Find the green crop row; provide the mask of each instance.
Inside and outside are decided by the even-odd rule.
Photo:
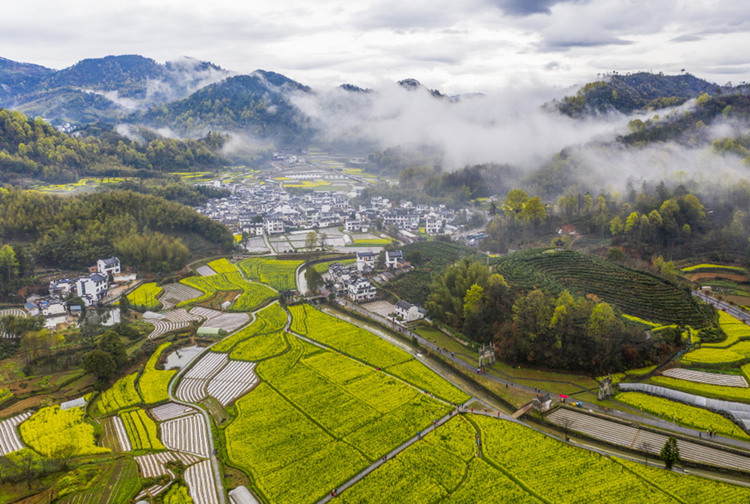
[[[251,323],[223,340],[212,347],[212,351],[221,352],[228,352],[238,343],[254,336],[282,330],[286,324],[287,320],[287,314],[278,303],[274,303],[255,313],[255,320]]]
[[[673,422],[702,431],[709,430],[716,431],[721,434],[746,440],[750,439],[748,435],[728,419],[720,415],[704,409],[683,404],[637,392],[625,392],[617,395],[616,399],[639,409]]]
[[[594,294],[602,300],[618,306],[622,312],[643,319],[696,327],[704,327],[712,323],[712,312],[710,308],[699,304],[690,294],[649,273],[629,269],[595,256],[590,256],[571,251],[549,252],[537,250],[520,251],[501,258],[496,262],[498,270],[512,286],[526,288],[537,287],[556,295],[565,288],[580,295]]]
[[[280,260],[260,258],[250,258],[239,263],[239,266],[242,270],[247,278],[267,284],[280,291],[291,290],[296,289],[296,279],[295,277],[296,269],[304,262],[299,260]]]
[[[233,272],[224,273],[203,277],[192,276],[184,279],[179,282],[204,292],[200,297],[179,303],[178,307],[195,305],[212,298],[219,291],[237,291],[241,292],[240,296],[228,310],[236,312],[250,311],[265,300],[275,296],[275,292],[263,284],[246,282],[237,270]]]
[[[142,400],[135,386],[135,382],[138,376],[137,372],[121,379],[116,382],[98,398],[96,407],[99,415],[107,415],[128,407],[141,403]]]
[[[175,370],[157,370],[155,367],[163,351],[172,345],[169,341],[161,344],[149,359],[138,382],[138,387],[144,403],[148,405],[168,400],[168,386],[170,381],[177,371]]]
[[[157,431],[157,427],[154,421],[149,417],[145,411],[141,409],[126,412],[119,414],[122,420],[132,447],[134,450],[147,449],[161,450],[166,448],[158,438]]]

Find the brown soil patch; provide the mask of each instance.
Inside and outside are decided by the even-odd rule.
[[[698,273],[690,275],[686,275],[688,279],[693,282],[704,279],[721,279],[719,278],[728,279],[734,281],[743,282],[748,280],[747,276],[739,274],[730,274],[707,272],[709,273]]]
[[[723,295],[719,296],[725,301],[739,305],[746,306],[750,307],[750,297],[733,295]]]
[[[0,411],[0,418],[6,418],[23,412],[31,408],[36,408],[43,405],[50,397],[39,395],[19,401],[8,407]]]

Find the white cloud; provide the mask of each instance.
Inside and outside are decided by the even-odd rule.
[[[163,62],[184,55],[213,62],[233,71],[247,73],[259,68],[280,72],[294,79],[320,88],[346,82],[367,85],[381,78],[396,80],[412,76],[449,94],[477,91],[490,93],[513,83],[541,80],[547,84],[565,86],[588,81],[598,72],[648,70],[674,72],[684,68],[699,76],[724,83],[730,73],[734,81],[750,80],[750,55],[743,55],[750,29],[750,4],[733,0],[700,1],[688,0],[643,1],[469,0],[458,2],[443,0],[400,2],[393,0],[339,0],[262,2],[258,0],[212,3],[189,0],[150,0],[98,2],[91,0],[31,0],[5,5],[0,23],[1,57],[62,68],[84,58],[137,53]],[[730,63],[716,61],[729,53],[735,60]],[[552,60],[557,64],[554,72],[547,71]]]

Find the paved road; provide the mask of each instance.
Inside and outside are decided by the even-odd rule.
[[[750,323],[750,314],[728,303],[718,300],[699,291],[691,291],[692,295],[717,308],[725,311],[736,318],[740,319],[746,323]]]
[[[614,416],[618,418],[639,423],[657,428],[671,431],[696,438],[700,438],[699,431],[674,424],[654,417],[634,414],[602,407],[586,401],[581,401],[583,408]],[[369,312],[358,306],[340,299],[339,303],[372,319],[392,327],[409,337],[415,337],[421,345],[440,354],[456,366],[476,373],[476,367],[455,355],[441,349],[433,343],[413,332],[399,326],[379,315]],[[485,373],[484,377],[500,384],[505,384],[511,387],[533,393],[538,393],[539,389],[526,385],[515,383],[511,377],[503,378],[491,373]],[[716,442],[742,449],[750,450],[750,443],[727,437],[717,435],[710,440]],[[582,391],[587,389],[571,382],[563,382],[580,387]],[[551,398],[558,395],[550,393]]]

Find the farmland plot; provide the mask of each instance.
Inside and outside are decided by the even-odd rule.
[[[208,384],[207,389],[208,394],[216,399],[225,407],[244,394],[259,381],[254,372],[256,364],[249,362],[230,361]]]
[[[186,466],[198,462],[200,459],[194,456],[182,453],[161,452],[161,453],[144,455],[133,457],[140,469],[141,475],[145,478],[153,478],[163,475],[167,475],[174,479],[174,473],[163,465],[168,462],[178,460],[182,461]]]
[[[196,316],[201,317],[206,320],[209,320],[218,316],[223,313],[219,311],[197,306],[190,310],[190,313]]]
[[[296,285],[295,275],[296,269],[304,262],[299,260],[278,260],[263,258],[251,258],[243,261],[238,264],[241,269],[247,278],[267,284],[280,291],[295,289]]]
[[[28,315],[26,311],[21,309],[4,309],[0,311],[0,317],[10,316],[21,317],[25,318]],[[0,338],[9,338],[9,333],[0,333]]]
[[[230,354],[231,359],[247,361],[256,361],[268,358],[278,354],[286,350],[288,346],[286,334],[281,331],[250,337],[241,342],[234,348]]]
[[[133,449],[137,450],[144,449],[156,449],[154,450],[164,449],[164,445],[159,440],[157,433],[157,426],[146,413],[143,409],[121,413],[120,417],[127,433]]]
[[[250,316],[246,313],[224,313],[212,318],[204,323],[202,327],[223,329],[227,333],[231,333],[249,322]]]
[[[96,405],[99,415],[106,415],[134,405],[139,404],[142,400],[135,387],[135,383],[138,373],[134,373],[115,382],[112,387],[103,393],[99,398]]]
[[[177,398],[186,402],[192,402],[196,403],[206,397],[205,387],[208,381],[228,362],[228,358],[227,354],[208,352],[203,355],[200,359],[185,375],[181,380],[176,392]]]
[[[143,372],[138,382],[138,387],[145,404],[153,404],[170,399],[169,398],[167,389],[170,381],[177,371],[175,370],[159,370],[155,368],[163,351],[172,345],[169,341],[161,344],[148,360],[146,364]]]
[[[723,386],[734,387],[742,387],[747,388],[748,384],[745,378],[739,375],[729,375],[691,370],[680,368],[673,368],[661,373],[665,376],[700,383]]]
[[[269,252],[262,237],[255,237],[247,240],[244,245],[245,250],[250,253],[260,253]]]
[[[114,452],[127,452],[132,450],[124,424],[119,416],[109,417],[101,420],[104,433],[102,440],[102,445]]]
[[[196,269],[196,272],[203,276],[203,277],[215,275],[218,273],[208,266],[204,265]]]
[[[224,339],[212,347],[210,351],[217,352],[226,352],[230,350],[239,342],[256,335],[282,330],[285,326],[287,322],[287,314],[276,301],[265,308],[255,313],[255,319],[252,323],[241,330]]]
[[[163,285],[163,294],[160,300],[161,300],[164,309],[170,309],[179,304],[201,296],[203,293],[200,291],[183,284],[177,283]]]
[[[240,292],[240,296],[229,309],[229,311],[240,312],[247,312],[267,299],[276,295],[275,291],[263,284],[249,282],[243,279],[238,271],[218,274],[207,277],[188,277],[179,282],[202,291],[203,295],[197,298],[178,304],[179,307],[190,304],[197,304],[212,299],[219,291],[226,292]]]
[[[201,317],[188,312],[184,309],[176,309],[171,311],[162,313],[167,320],[174,322],[185,322],[200,321]]]
[[[164,421],[198,412],[193,408],[180,404],[171,402],[151,409],[150,414],[158,421]]]
[[[209,457],[209,450],[208,433],[204,418],[201,414],[197,414],[168,421],[161,424],[162,439],[165,445],[170,449],[187,453],[203,457]]]
[[[188,486],[190,495],[195,504],[219,504],[213,470],[209,460],[205,460],[187,468],[184,474],[184,479]]]
[[[190,326],[190,322],[185,321],[175,322],[154,321],[150,323],[154,326],[153,331],[148,335],[148,339],[154,339],[165,334]]]
[[[17,430],[18,425],[23,422],[31,416],[31,412],[27,412],[22,414],[15,416],[0,422],[0,456],[3,456],[13,452],[18,451],[24,448]]]

